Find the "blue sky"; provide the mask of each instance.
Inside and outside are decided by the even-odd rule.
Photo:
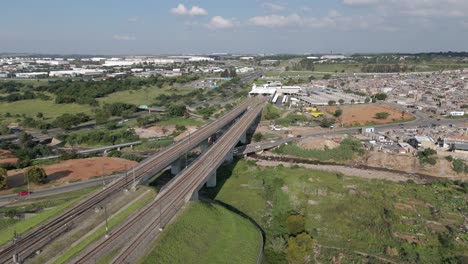
[[[468,0],[298,0],[282,1],[240,0],[232,1],[210,0],[179,1],[173,0],[137,0],[133,1],[87,0],[74,1],[68,0],[18,0],[3,2],[1,6],[0,25],[0,52],[21,52],[93,54],[159,54],[227,52],[236,53],[311,53],[398,52],[454,51],[468,50]]]

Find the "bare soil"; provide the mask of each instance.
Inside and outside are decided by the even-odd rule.
[[[79,180],[87,180],[93,177],[110,175],[116,172],[122,171],[128,168],[128,169],[137,164],[137,162],[113,157],[93,157],[95,158],[77,159],[64,161],[56,164],[48,165],[43,167],[47,173],[50,183],[45,185],[37,186],[31,184],[32,189],[40,189],[68,183]],[[24,185],[24,174],[25,169],[20,170],[12,170],[8,171],[8,185],[10,189],[20,187]],[[8,192],[8,189],[2,192]]]
[[[403,155],[379,152],[371,152],[355,161],[356,164],[374,167],[380,167],[407,172],[408,173],[418,173],[436,177],[457,179],[468,180],[468,175],[464,174],[458,174],[452,170],[452,163],[443,158],[438,158],[436,165],[421,165],[417,157],[410,155]]]
[[[320,138],[306,138],[301,140],[298,144],[301,148],[308,149],[317,149],[322,150],[326,148],[331,149],[337,148],[340,144],[339,143],[332,140]]]
[[[15,164],[17,163],[19,159],[10,151],[6,150],[0,150],[0,164]]]
[[[341,117],[343,125],[347,126],[356,125],[364,125],[368,122],[372,122],[381,124],[390,122],[394,121],[402,121],[414,118],[414,116],[406,112],[402,119],[402,111],[386,106],[370,104],[365,105],[339,106],[343,111],[342,117]],[[375,118],[376,113],[380,112],[386,112],[390,114],[388,118],[383,120]],[[322,110],[332,115],[338,107],[334,106],[333,107],[323,107]]]

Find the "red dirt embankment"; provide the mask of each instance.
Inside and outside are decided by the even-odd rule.
[[[110,175],[116,172],[122,171],[126,168],[129,169],[138,163],[136,162],[119,158],[105,157],[95,157],[91,158],[68,160],[55,164],[43,166],[48,176],[50,183],[42,186],[31,186],[36,189],[41,188],[49,187],[52,185],[58,185],[79,180],[86,180],[96,176],[101,176]],[[25,169],[20,170],[12,170],[8,171],[8,185],[10,189],[20,187],[24,185],[24,174]]]

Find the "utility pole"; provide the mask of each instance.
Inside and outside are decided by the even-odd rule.
[[[186,164],[185,168],[189,167],[188,166],[188,154],[189,150],[187,150],[186,155]],[[189,133],[188,136],[188,146],[190,149],[190,131],[187,133]]]
[[[133,186],[132,187],[134,191],[136,190],[135,177],[135,166],[132,167],[133,181]]]
[[[106,232],[105,236],[107,239],[109,235],[108,220],[107,208],[104,204],[105,220],[105,226],[106,224],[105,228]]]
[[[125,165],[125,190],[128,190],[128,174],[127,165]]]
[[[159,203],[160,214],[159,217],[159,231],[161,232],[163,231],[162,222],[162,200],[160,200]]]
[[[14,252],[12,258],[13,256],[13,263],[20,263],[19,257],[17,251],[17,233],[15,229],[14,231],[14,235],[13,239],[14,247]]]

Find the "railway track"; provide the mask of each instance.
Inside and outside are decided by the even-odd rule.
[[[53,240],[68,230],[73,227],[73,222],[78,221],[82,216],[93,208],[121,190],[132,185],[133,181],[129,181],[127,176],[114,181],[103,190],[98,191],[82,202],[76,205],[59,216],[31,231],[16,240],[16,243],[11,243],[0,250],[0,263],[13,263],[13,256],[15,255],[22,261],[33,256],[37,252]],[[255,99],[250,99],[235,108],[225,115],[209,124],[202,127],[188,137],[176,143],[168,148],[145,160],[127,172],[126,175],[135,173],[135,181],[148,177],[164,169],[188,151],[194,148],[209,136],[215,133],[223,127],[239,116],[251,106],[255,101]]]
[[[239,119],[228,132],[226,132],[216,144],[196,160],[193,165],[182,171],[181,175],[174,179],[166,185],[167,187],[162,190],[155,200],[133,216],[115,231],[111,233],[109,237],[99,242],[84,254],[72,261],[75,263],[95,263],[103,253],[109,252],[114,248],[127,242],[128,234],[138,230],[137,235],[124,248],[111,263],[127,263],[137,260],[130,258],[140,250],[142,245],[148,245],[160,233],[160,229],[174,217],[179,209],[182,207],[196,189],[203,184],[207,176],[214,172],[224,160],[224,158],[228,153],[237,143],[242,135],[254,121],[263,107],[263,99]]]

